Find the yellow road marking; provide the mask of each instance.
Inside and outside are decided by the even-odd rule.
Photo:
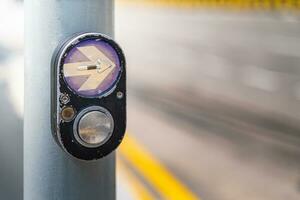
[[[141,5],[145,5],[169,7],[169,6],[173,7],[196,8],[220,8],[224,9],[255,10],[291,10],[300,9],[300,0],[117,0],[117,3],[124,4]]]
[[[123,157],[130,162],[143,177],[161,194],[164,199],[169,200],[194,200],[198,199],[195,194],[194,194],[170,173],[167,169],[151,156],[149,152],[148,152],[141,146],[130,136],[127,134],[120,148],[120,152]]]
[[[130,189],[132,189],[133,194],[136,200],[154,200],[154,198],[146,188],[142,185],[134,174],[129,171],[129,170],[123,163],[120,159],[117,159],[117,168],[130,184]]]

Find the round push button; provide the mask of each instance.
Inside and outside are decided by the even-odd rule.
[[[75,136],[78,142],[84,146],[90,148],[97,147],[105,143],[111,136],[114,128],[114,124],[113,119],[110,113],[105,109],[101,107],[97,107],[93,106],[84,110],[77,116],[77,120],[75,120],[74,126],[77,126],[77,131],[75,132]]]

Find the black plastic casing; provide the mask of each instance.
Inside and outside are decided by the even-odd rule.
[[[83,33],[72,37],[73,38],[67,40],[60,46],[56,50],[52,59],[51,88],[52,95],[51,110],[51,120],[53,137],[60,147],[70,155],[81,160],[94,160],[99,159],[109,154],[116,149],[121,142],[124,136],[126,128],[126,64],[125,57],[121,49],[117,43],[109,37],[99,33]],[[63,77],[63,63],[69,51],[79,42],[88,39],[99,39],[105,41],[113,47],[117,53],[120,61],[121,72],[115,85],[102,96],[96,97],[97,98],[84,97],[77,94],[68,86]],[[109,111],[113,118],[114,122],[114,129],[112,135],[105,143],[98,147],[89,148],[82,145],[76,140],[73,130],[75,117],[72,121],[67,122],[61,119],[60,113],[64,106],[71,106],[76,110],[76,114],[89,107],[94,106],[99,106],[104,108]],[[66,104],[60,103],[60,98],[61,94],[66,94],[70,97],[70,101]],[[123,98],[117,98],[117,92],[123,92]]]

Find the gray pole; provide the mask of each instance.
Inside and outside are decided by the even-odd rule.
[[[24,200],[31,200],[114,200],[115,198],[115,155],[113,154],[99,161],[89,162],[85,162],[73,159],[61,150],[55,142],[51,135],[50,112],[50,68],[51,58],[54,51],[58,44],[68,37],[79,32],[100,32],[113,37],[113,10],[114,4],[113,0],[25,0],[25,100],[24,123]]]

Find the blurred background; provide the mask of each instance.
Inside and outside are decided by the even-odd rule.
[[[122,46],[127,57],[128,83],[128,134],[118,153],[118,199],[172,199],[172,196],[180,196],[182,200],[197,199],[220,200],[265,200],[300,199],[300,0],[294,0],[127,0],[116,0],[115,21],[116,40]],[[22,159],[23,71],[23,2],[14,0],[0,0],[0,93],[1,97],[0,110],[0,133],[2,138],[0,142],[0,194],[6,199],[20,199],[22,195]]]

